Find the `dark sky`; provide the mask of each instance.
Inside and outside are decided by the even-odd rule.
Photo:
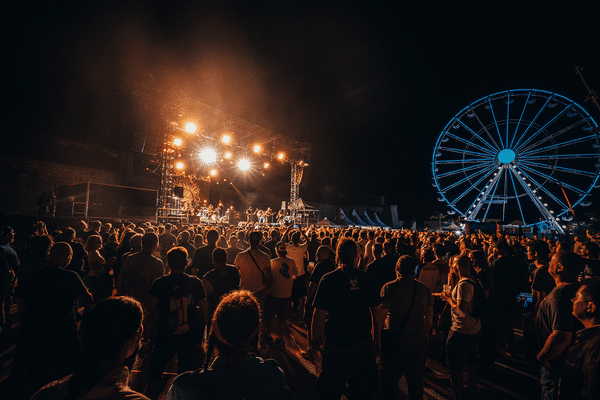
[[[300,190],[305,201],[355,201],[366,205],[371,196],[386,196],[388,204],[400,204],[406,217],[429,214],[441,208],[431,184],[431,156],[436,139],[448,121],[466,105],[490,93],[517,88],[535,88],[556,92],[577,101],[598,120],[600,113],[591,102],[583,103],[588,91],[575,73],[575,65],[581,66],[590,87],[600,90],[600,35],[598,31],[598,8],[592,4],[533,2],[475,2],[469,5],[458,2],[395,2],[387,1],[294,3],[277,1],[211,2],[105,1],[18,2],[4,15],[11,20],[4,25],[10,73],[5,76],[10,99],[7,128],[24,139],[41,133],[90,141],[89,136],[102,136],[122,120],[124,104],[131,103],[132,82],[150,75],[171,93],[182,92],[216,108],[290,138],[312,143],[311,168],[307,185]]]

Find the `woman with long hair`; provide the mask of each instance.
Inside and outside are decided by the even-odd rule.
[[[275,360],[256,357],[261,314],[257,300],[249,291],[239,290],[230,293],[221,300],[214,313],[207,348],[207,353],[204,368],[194,372],[185,372],[176,378],[166,397],[167,400],[184,399],[250,399],[273,400],[286,398],[286,390],[285,376]]]

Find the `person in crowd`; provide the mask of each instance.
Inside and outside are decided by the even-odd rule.
[[[143,235],[144,234],[137,233],[130,237],[130,247],[132,249],[128,252],[122,255],[122,260],[126,259],[128,257],[141,251],[143,247],[142,245]]]
[[[367,266],[366,272],[372,276],[377,286],[377,290],[380,291],[383,285],[396,279],[395,264],[396,266],[396,257],[393,242],[388,240],[383,243],[383,252],[384,256],[380,259],[374,261]]]
[[[578,276],[584,267],[583,261],[579,255],[565,250],[554,254],[549,265],[549,272],[555,282],[556,286],[544,299],[540,304],[535,319],[535,328],[541,350],[537,354],[537,359],[541,365],[541,382],[542,400],[553,400],[558,398],[558,389],[561,371],[564,361],[564,352],[571,343],[574,332],[582,328],[581,323],[576,320],[572,313],[571,301],[579,288]]]
[[[564,368],[561,374],[559,389],[560,399],[571,400],[585,399],[590,400],[600,398],[600,281],[596,280],[584,281],[573,300],[572,314],[583,324],[584,329],[577,331],[574,343],[566,350]]]
[[[227,254],[227,263],[230,264],[234,264],[235,260],[235,259],[240,252],[244,250],[238,247],[238,237],[235,235],[231,235],[229,241],[229,246],[226,250]]]
[[[287,392],[285,375],[275,360],[257,357],[253,355],[256,351],[261,315],[260,307],[255,297],[247,290],[238,290],[227,295],[222,299],[214,313],[208,344],[205,367],[197,371],[183,373],[175,379],[166,396],[166,400],[204,399],[209,400],[242,399],[285,400]]]
[[[56,381],[50,383],[41,389],[33,396],[31,400],[101,399],[128,400],[149,400],[146,396],[134,391],[128,386],[129,370],[124,364],[126,359],[137,352],[141,340],[143,313],[140,303],[130,297],[113,297],[104,300],[94,306],[82,322],[80,332],[81,341],[83,350],[77,361],[74,373]]]
[[[272,325],[274,317],[277,316],[278,330],[277,332],[278,336],[275,340],[274,344],[278,346],[284,344],[284,339],[286,331],[286,323],[291,319],[292,309],[292,285],[297,276],[298,271],[294,260],[287,256],[287,245],[284,241],[277,244],[276,250],[278,258],[271,260],[271,271],[272,279],[265,307],[266,343],[273,343],[272,332]]]
[[[150,334],[156,323],[157,331],[156,340],[150,362],[146,394],[153,399],[157,398],[161,378],[165,368],[176,353],[179,373],[193,370],[196,344],[203,339],[208,313],[208,308],[202,282],[195,276],[191,276],[183,273],[188,263],[188,253],[183,247],[173,247],[167,254],[167,265],[170,269],[171,273],[156,279],[152,285],[148,298],[148,315],[144,324],[145,333],[143,342],[144,350],[149,343]]]
[[[467,393],[469,398],[474,399],[477,383],[477,373],[476,358],[477,336],[481,330],[481,323],[479,318],[472,315],[475,304],[475,283],[471,274],[473,264],[467,255],[460,255],[453,258],[453,268],[456,272],[459,279],[451,294],[442,291],[442,299],[450,305],[452,321],[446,344],[447,360],[454,398],[460,400],[464,399],[463,386],[463,374],[466,369],[467,383]]]
[[[117,259],[105,260],[100,253],[102,246],[102,238],[98,235],[91,235],[87,237],[86,248],[88,255],[88,272],[85,278],[85,281],[91,292],[96,303],[111,295],[113,288],[113,283],[112,266]]]
[[[190,261],[193,260],[196,248],[190,243],[190,235],[189,231],[185,230],[181,232],[180,232],[178,236],[177,237],[177,243],[176,245],[180,247],[184,247],[188,253],[188,258],[189,256]]]
[[[69,243],[70,247],[72,248],[73,254],[71,261],[67,266],[66,269],[77,273],[83,278],[85,274],[84,268],[86,257],[87,259],[88,254],[83,244],[76,240],[76,233],[73,228],[67,227],[69,228],[64,229],[62,235],[58,236],[56,242],[60,241]]]
[[[258,302],[263,313],[267,296],[272,279],[271,269],[270,256],[260,250],[259,246],[262,239],[262,233],[256,231],[252,231],[249,236],[250,248],[238,254],[235,260],[235,265],[238,269],[241,277],[240,284],[241,289],[249,290],[254,295]],[[264,337],[264,331],[265,325],[261,323],[262,328],[259,336],[261,350],[265,348]]]
[[[168,251],[173,247],[176,242],[176,238],[171,232],[174,228],[171,223],[166,223],[164,227],[164,232],[159,235],[159,248],[162,261],[165,262],[166,260],[166,255]]]
[[[20,264],[18,272],[17,279],[42,266],[42,264],[46,263],[49,251],[53,244],[52,236],[47,235],[33,235],[28,241],[28,253]]]
[[[519,292],[519,284],[521,277],[521,269],[518,262],[510,253],[512,250],[506,240],[502,240],[497,243],[495,248],[497,256],[491,267],[493,274],[495,291],[493,300],[496,313],[496,320],[498,337],[497,347],[498,351],[503,350],[509,355],[514,353],[514,332],[511,323],[511,317],[512,313],[515,309],[517,296]]]
[[[412,257],[405,255],[399,258],[396,267],[398,276],[396,280],[386,283],[381,290],[382,303],[381,308],[382,318],[385,322],[385,328],[381,334],[381,354],[384,371],[383,384],[385,398],[394,399],[399,398],[399,378],[405,373],[407,382],[409,399],[423,399],[423,380],[429,336],[433,320],[433,297],[427,285],[413,279],[416,263]]]
[[[14,291],[21,323],[11,375],[23,377],[30,387],[38,388],[43,384],[72,372],[74,362],[80,351],[74,308],[75,302],[80,299],[87,307],[91,306],[92,296],[77,273],[63,269],[69,264],[72,254],[70,244],[63,242],[56,242],[50,250],[49,261],[43,267],[35,270],[19,279],[19,284]]]
[[[227,261],[227,253],[225,249],[217,247],[213,251],[213,261],[214,269],[205,274],[202,280],[203,285],[207,298],[209,314],[209,323],[220,300],[223,296],[232,291],[239,289],[240,283],[240,274],[237,268]]]
[[[488,369],[493,368],[496,356],[494,340],[495,335],[493,320],[497,312],[493,306],[494,302],[490,299],[494,297],[494,283],[492,273],[488,263],[487,258],[482,250],[471,250],[468,255],[472,263],[475,272],[474,279],[480,283],[486,298],[488,306],[487,314],[481,315],[482,328],[478,342],[478,347],[481,357],[481,366]]]
[[[269,240],[265,242],[264,246],[269,249],[271,256],[272,259],[277,258],[277,256],[276,247],[279,242],[281,238],[281,236],[278,229],[271,229],[270,233],[269,234]]]
[[[0,333],[11,330],[10,317],[10,308],[14,282],[19,269],[20,263],[17,253],[11,245],[14,240],[15,233],[13,229],[6,225],[0,226]]]
[[[369,274],[357,269],[360,258],[356,242],[349,238],[343,238],[338,243],[336,260],[338,265],[337,269],[323,276],[317,289],[313,305],[314,311],[310,341],[310,351],[313,355],[319,346],[322,333],[324,331],[324,340],[322,352],[322,371],[318,380],[318,387],[322,397],[328,399],[340,399],[347,384],[350,398],[373,399],[377,386],[377,371],[376,358],[380,344],[377,332],[381,332],[381,300],[376,284]]]
[[[441,275],[439,270],[433,263],[435,257],[432,249],[427,248],[422,251],[421,259],[422,263],[420,268],[416,267],[414,277],[420,282],[426,285],[430,291],[430,293],[440,293],[444,284],[441,280]]]
[[[155,233],[147,233],[142,236],[142,250],[128,257],[123,260],[123,265],[117,280],[117,295],[121,296],[126,295],[134,298],[141,302],[146,309],[149,300],[148,296],[153,283],[155,280],[164,275],[164,263],[152,253],[158,248],[159,238]]]
[[[337,267],[335,263],[331,258],[331,249],[327,246],[322,245],[318,248],[316,256],[317,263],[310,277],[307,292],[307,300],[305,304],[304,321],[307,327],[307,337],[310,338],[311,334],[311,329],[314,309],[313,304],[315,293],[321,279],[324,275],[335,270]],[[303,350],[302,354],[304,357],[308,357],[308,352]]]
[[[217,242],[219,239],[219,232],[215,229],[210,229],[206,234],[207,244],[197,249],[194,255],[193,261],[191,267],[191,272],[200,278],[201,278],[208,272],[213,269],[212,260],[212,254],[214,250],[217,246]]]
[[[302,228],[297,229],[290,235],[293,225],[289,225],[284,234],[281,241],[288,243],[287,250],[289,257],[293,259],[298,270],[298,275],[293,285],[292,301],[293,305],[293,315],[303,321],[304,306],[307,293],[307,279],[308,277],[306,268],[307,260],[307,251],[309,240]]]

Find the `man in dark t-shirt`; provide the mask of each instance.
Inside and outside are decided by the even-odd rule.
[[[71,247],[65,242],[57,242],[51,248],[48,261],[44,266],[21,277],[15,291],[17,305],[21,320],[21,326],[16,346],[12,374],[25,372],[32,378],[52,378],[57,379],[69,373],[80,350],[75,317],[75,303],[78,299],[91,306],[91,295],[78,274],[64,269],[70,262],[72,255]]]
[[[350,394],[359,398],[372,398],[377,386],[376,348],[379,348],[379,337],[373,338],[372,332],[381,332],[377,327],[381,325],[380,305],[381,301],[376,285],[370,275],[356,268],[360,258],[356,242],[348,237],[338,243],[337,258],[338,268],[322,277],[313,301],[314,311],[310,343],[312,352],[318,345],[322,330],[324,334],[324,338],[322,372],[318,380],[319,390],[324,398],[340,398],[345,385],[348,384]]]
[[[542,399],[556,399],[558,395],[558,388],[560,373],[564,360],[564,352],[571,342],[575,331],[583,328],[580,322],[575,319],[572,314],[572,301],[580,285],[577,280],[578,275],[583,269],[584,265],[580,256],[568,251],[560,251],[553,256],[549,266],[549,272],[555,281],[556,286],[542,301],[537,312],[535,323],[535,327],[541,350],[536,356],[541,365],[541,377]]]
[[[158,393],[159,385],[164,369],[174,355],[177,354],[178,368],[179,373],[193,369],[194,355],[196,345],[203,335],[208,315],[208,310],[205,293],[201,281],[196,277],[185,274],[184,270],[188,263],[188,254],[184,247],[175,247],[167,252],[167,263],[171,270],[170,275],[163,276],[155,280],[149,294],[149,311],[144,325],[143,355],[147,346],[149,337],[156,320],[156,314],[158,310],[157,337],[149,368],[147,396],[154,399]]]

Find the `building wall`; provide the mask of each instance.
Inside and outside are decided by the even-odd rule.
[[[57,193],[60,186],[65,185],[85,183],[89,181],[97,183],[110,184],[119,184],[119,175],[115,172],[69,165],[37,160],[30,160],[16,157],[4,156],[0,162],[0,173],[2,177],[0,181],[0,214],[29,215],[37,215],[39,208],[38,202],[41,197],[50,193],[51,191]]]

